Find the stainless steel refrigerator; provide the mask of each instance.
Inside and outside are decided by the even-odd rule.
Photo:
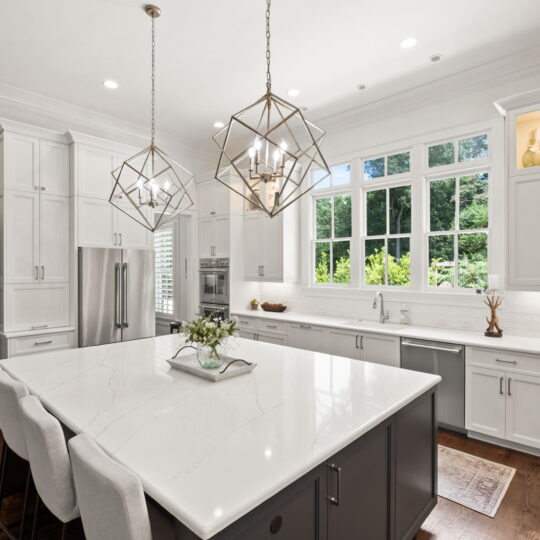
[[[79,248],[78,258],[79,264],[79,347],[85,347],[155,336],[154,252],[150,250],[104,248]]]

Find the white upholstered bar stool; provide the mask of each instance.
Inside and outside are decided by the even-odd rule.
[[[69,447],[77,496],[86,540],[152,540],[150,521],[142,484],[136,475],[128,469],[107,456],[89,436],[82,434],[69,440]]]
[[[29,394],[27,387],[22,383],[14,379],[4,371],[0,369],[0,428],[3,434],[5,444],[8,448],[4,447],[2,458],[2,472],[0,480],[0,504],[1,504],[5,478],[6,463],[8,459],[8,452],[10,450],[22,459],[28,462],[28,457],[26,444],[22,426],[20,419],[20,410],[19,399]],[[26,478],[26,486],[18,538],[22,538],[27,511],[28,494],[30,486],[31,474],[29,467]],[[14,536],[8,529],[8,525],[2,522],[1,527],[12,539]]]
[[[64,434],[60,422],[43,408],[39,400],[34,396],[27,396],[20,399],[20,416],[23,429],[30,466],[37,491],[44,504],[63,524],[61,535],[62,540],[65,538],[67,524],[80,516],[76,498],[70,459]],[[35,533],[38,511],[36,504],[32,537]]]

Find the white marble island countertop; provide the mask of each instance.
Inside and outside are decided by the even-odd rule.
[[[23,381],[51,412],[76,433],[85,432],[95,439],[106,452],[129,467],[140,477],[146,492],[181,522],[204,540],[211,537],[327,459],[438,383],[437,376],[264,343],[240,339],[231,355],[259,363],[252,373],[217,383],[213,383],[170,368],[165,359],[172,357],[183,337],[176,334],[167,336],[89,348],[60,351],[3,360],[0,365],[14,377]]]

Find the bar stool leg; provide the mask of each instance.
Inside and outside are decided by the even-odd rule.
[[[68,523],[63,523],[63,527],[62,528],[60,540],[65,540],[66,536],[67,526],[68,528]]]
[[[3,498],[3,492],[5,473],[7,457],[7,451],[8,453],[7,445],[4,440],[2,447],[1,469],[0,476],[0,510]]]
[[[37,523],[38,519],[40,504],[40,498],[38,494],[36,492],[36,500],[34,509],[33,526],[32,524],[31,540],[34,540],[35,536]]]
[[[27,475],[24,500],[20,528],[19,536],[19,540],[23,539],[24,532],[24,528],[26,517],[27,510],[28,496],[30,488],[31,471],[29,466]]]

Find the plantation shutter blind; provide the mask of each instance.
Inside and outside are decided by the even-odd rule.
[[[155,308],[156,312],[167,315],[173,315],[174,311],[173,283],[174,271],[174,233],[173,226],[158,229],[154,234],[155,264]]]

